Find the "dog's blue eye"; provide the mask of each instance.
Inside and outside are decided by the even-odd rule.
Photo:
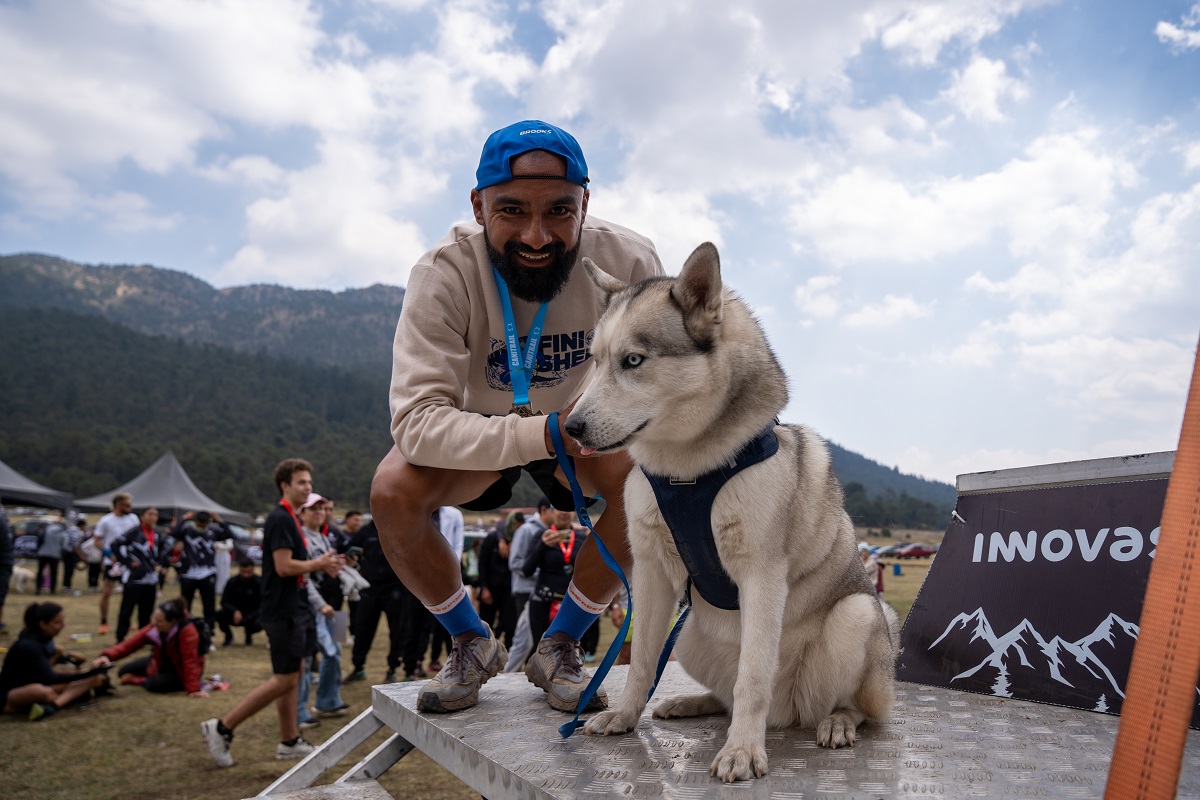
[[[635,368],[641,365],[644,361],[644,356],[634,353],[626,355],[622,361],[622,365],[627,368]]]

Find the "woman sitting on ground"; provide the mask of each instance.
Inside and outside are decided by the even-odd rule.
[[[0,707],[4,713],[28,713],[31,721],[53,713],[72,702],[107,684],[107,677],[101,672],[70,673],[55,671],[54,664],[61,654],[53,639],[65,626],[65,617],[62,606],[51,602],[29,605],[24,614],[24,629],[7,654],[0,672]]]
[[[152,615],[150,623],[123,641],[107,649],[93,662],[93,666],[102,667],[127,656],[147,645],[153,647],[152,654],[132,661],[120,668],[121,683],[127,685],[139,685],[152,692],[165,693],[186,690],[190,697],[207,697],[208,693],[200,689],[205,660],[198,652],[200,634],[191,622],[182,597],[159,604]]]

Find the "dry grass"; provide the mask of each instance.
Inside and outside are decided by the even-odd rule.
[[[0,762],[0,796],[44,800],[82,800],[87,798],[223,800],[254,797],[295,762],[274,761],[274,748],[279,738],[277,717],[270,707],[239,727],[233,748],[234,768],[215,768],[197,731],[200,721],[226,712],[241,695],[269,675],[269,659],[261,633],[252,648],[236,645],[219,650],[208,658],[205,675],[220,674],[232,683],[231,690],[200,700],[178,695],[152,695],[140,689],[122,687],[115,696],[81,709],[70,709],[36,724],[10,716],[0,718],[0,738],[4,752]],[[390,769],[379,781],[396,797],[417,797],[432,800],[478,800],[479,794],[415,750]],[[85,594],[80,597],[54,597],[66,610],[66,627],[58,642],[91,658],[113,642],[112,636],[95,637],[98,614],[97,595]],[[902,562],[902,576],[894,576],[888,561],[884,594],[904,619],[929,568],[930,560]],[[386,621],[382,621],[367,664],[368,677],[378,680],[384,675],[387,644]],[[343,697],[357,713],[369,703],[369,680],[343,687]],[[326,776],[325,783],[333,780],[386,737],[383,731]],[[9,594],[5,617],[12,629],[32,596]],[[304,732],[305,738],[319,744],[335,732],[338,720],[327,720],[319,727]],[[601,654],[616,631],[607,619],[602,622]],[[68,640],[72,634],[93,634],[90,642]],[[344,669],[349,667],[349,653],[345,654]],[[109,621],[116,621],[114,603]]]

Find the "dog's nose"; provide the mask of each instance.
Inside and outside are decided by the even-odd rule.
[[[586,429],[586,423],[572,415],[567,420],[564,426],[565,431],[571,436],[576,439],[580,439],[583,435]]]

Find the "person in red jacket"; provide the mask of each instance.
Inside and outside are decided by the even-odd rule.
[[[106,649],[92,664],[96,667],[106,666],[137,651],[147,645],[153,646],[152,654],[126,664],[118,671],[123,684],[141,685],[149,691],[159,693],[187,691],[190,697],[207,697],[208,693],[200,689],[205,660],[198,652],[200,635],[190,621],[183,598],[178,598],[160,604],[153,613],[149,624],[119,643]]]

